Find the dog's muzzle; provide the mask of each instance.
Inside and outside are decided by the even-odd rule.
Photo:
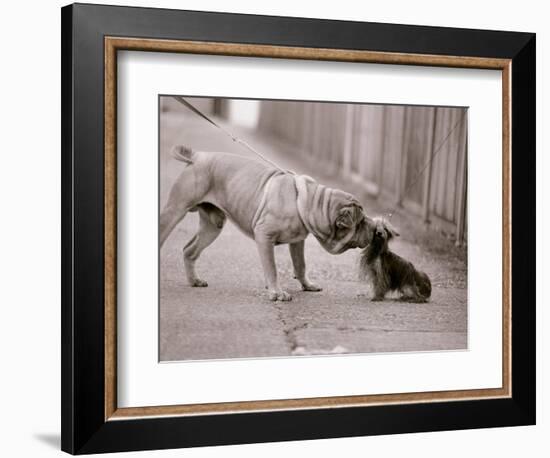
[[[365,248],[372,240],[375,234],[376,230],[376,223],[369,217],[365,214],[363,219],[360,225],[357,230],[357,238],[356,247],[361,248]]]

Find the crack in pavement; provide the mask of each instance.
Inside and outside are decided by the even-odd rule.
[[[283,307],[275,301],[273,305],[277,313],[277,317],[278,321],[282,324],[283,332],[285,337],[285,341],[290,349],[291,354],[298,348],[305,348],[305,346],[299,344],[297,337],[296,332],[302,329],[306,329],[309,325],[305,323],[290,325],[285,317]]]

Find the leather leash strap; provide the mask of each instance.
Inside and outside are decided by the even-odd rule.
[[[173,96],[173,98],[190,110],[207,121],[230,137],[233,141],[240,144],[255,154],[263,160],[268,163],[282,172],[286,173],[288,172],[266,157],[247,143],[234,135],[222,127],[214,121],[199,110],[184,98],[180,96]]]

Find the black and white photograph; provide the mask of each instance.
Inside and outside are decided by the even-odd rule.
[[[461,107],[199,97],[174,94],[159,95],[159,362],[400,352],[468,350],[468,107]]]

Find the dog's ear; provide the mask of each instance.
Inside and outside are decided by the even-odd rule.
[[[339,212],[338,216],[336,220],[336,227],[340,229],[349,229],[353,224],[353,220],[352,216],[351,209],[350,207],[343,207]]]
[[[392,226],[389,222],[385,221],[384,224],[386,231],[388,235],[388,238],[396,237],[400,236],[400,233],[396,230],[394,226]]]
[[[362,218],[362,213],[360,207],[359,209],[354,205],[351,206],[348,206],[341,209],[336,220],[336,227],[340,229],[348,229],[353,227],[357,223],[358,213],[361,213]]]

